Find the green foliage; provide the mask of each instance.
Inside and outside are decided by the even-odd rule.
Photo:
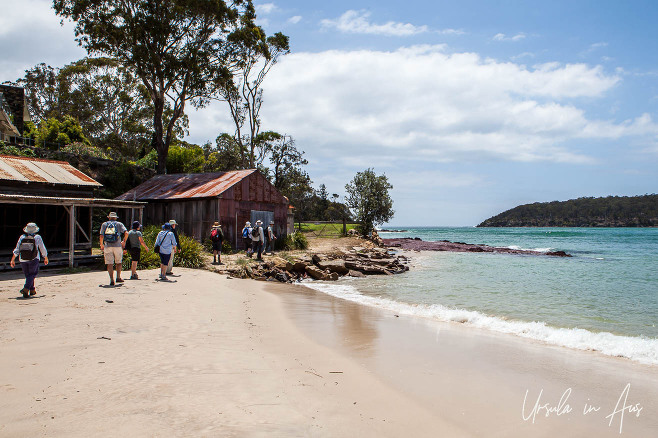
[[[344,236],[343,229],[343,224],[339,223],[316,223],[303,222],[296,224],[297,230],[303,233],[311,233],[318,237],[336,238]],[[350,223],[346,223],[346,231],[359,228],[359,224]]]
[[[176,173],[198,173],[203,172],[205,163],[204,152],[202,148],[196,145],[181,142],[178,144],[172,145],[169,149],[169,153],[167,157],[167,172],[171,174]]]
[[[136,164],[139,166],[150,169],[155,169],[157,165],[157,153],[154,149],[149,152],[143,157],[136,161]]]
[[[25,157],[35,157],[35,154],[33,150],[29,148],[22,149],[18,147],[11,145],[7,145],[2,141],[0,139],[0,155],[22,156]]]
[[[48,149],[55,150],[74,142],[78,142],[91,147],[91,144],[85,136],[79,123],[72,117],[67,115],[60,120],[53,117],[41,122],[36,132],[36,139],[37,145],[45,145]]]
[[[204,258],[207,256],[202,245],[192,238],[180,233],[179,235],[180,251],[175,254],[174,259],[174,266],[189,268],[199,268],[204,266]],[[153,252],[153,249],[157,235],[161,229],[159,226],[150,225],[143,229],[143,239],[150,251],[146,251],[142,248],[140,260],[138,263],[138,269],[150,269],[160,267],[160,260],[159,255]],[[122,270],[130,270],[131,262],[130,254],[124,254],[122,266]]]
[[[386,222],[392,218],[394,214],[392,207],[393,203],[388,191],[394,187],[389,183],[385,175],[377,176],[372,169],[368,169],[362,172],[358,172],[351,182],[345,186],[347,194],[346,203],[354,213],[356,219],[360,225],[360,232],[366,236],[373,230],[375,226]]]
[[[294,249],[304,250],[308,248],[308,241],[305,235],[301,232],[295,232],[295,233],[287,235],[285,239],[282,240],[283,244],[281,249],[290,250],[296,250]]]
[[[613,196],[602,198],[582,198],[561,202],[535,203],[518,206],[486,220],[477,226],[482,227],[628,227],[653,227],[658,226],[658,194],[630,197],[621,197]]]
[[[99,148],[87,145],[83,143],[78,142],[74,142],[60,149],[60,151],[77,155],[81,155],[86,156],[107,159],[111,159],[104,151]]]

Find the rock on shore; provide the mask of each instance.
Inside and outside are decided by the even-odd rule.
[[[476,252],[499,253],[511,254],[534,255],[541,255],[561,257],[572,257],[563,251],[547,252],[506,248],[504,247],[494,247],[482,244],[469,244],[461,242],[451,242],[446,240],[438,241],[424,241],[418,238],[399,238],[397,239],[382,239],[385,246],[417,251],[438,251],[461,252]]]

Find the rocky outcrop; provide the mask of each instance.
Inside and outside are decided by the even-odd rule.
[[[315,280],[330,281],[338,280],[341,276],[362,277],[369,275],[391,275],[403,273],[409,270],[407,257],[394,254],[385,249],[377,248],[369,249],[362,247],[354,247],[348,251],[339,251],[333,254],[315,254],[311,257],[301,256],[287,260],[280,257],[275,257],[265,263],[257,265],[244,265],[243,267],[226,270],[229,275],[242,278],[249,278],[266,281],[292,282],[307,278],[311,278]]]
[[[507,248],[503,247],[494,247],[486,245],[469,244],[462,242],[451,242],[446,240],[429,242],[416,238],[401,238],[397,239],[383,239],[385,246],[400,248],[405,250],[424,251],[472,252],[479,252],[512,254],[531,255],[540,255],[562,257],[572,257],[563,251],[545,252]]]

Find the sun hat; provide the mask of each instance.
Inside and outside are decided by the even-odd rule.
[[[257,220],[256,223],[256,225],[262,224],[262,221],[261,220]]]
[[[135,230],[139,229],[141,225],[139,221],[134,221],[132,224],[132,229],[136,229]]]
[[[118,218],[118,216],[116,212],[111,212],[108,214],[108,218],[116,218],[114,219]]]
[[[33,222],[29,222],[23,230],[25,233],[30,234],[34,234],[38,232],[39,231],[39,227]]]
[[[220,225],[218,221],[215,221],[212,227],[212,228],[216,228],[221,226]]]
[[[270,221],[270,225],[274,225],[274,221]]]
[[[178,225],[176,221],[176,220],[173,219],[169,221],[169,224],[174,225]]]
[[[248,220],[245,224],[247,226],[251,226],[251,224]]]
[[[166,223],[163,225],[163,229],[166,230],[171,230],[172,228],[171,224],[170,223]]]

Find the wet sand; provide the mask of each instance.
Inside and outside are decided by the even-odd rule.
[[[232,279],[205,271],[180,269],[176,284],[155,282],[156,271],[141,272],[142,281],[128,281],[121,287],[105,288],[106,272],[40,276],[37,280],[38,298],[17,299],[21,283],[19,275],[3,274],[0,284],[0,436],[232,436],[425,437],[494,436],[507,437],[654,436],[658,426],[658,368],[588,352],[576,351],[458,325],[406,317],[330,297],[303,287]],[[631,385],[625,405],[642,409],[639,415],[624,409],[623,430],[619,433],[621,412],[608,419],[627,384]],[[600,409],[583,414],[584,404]],[[547,409],[560,410],[546,417]]]

